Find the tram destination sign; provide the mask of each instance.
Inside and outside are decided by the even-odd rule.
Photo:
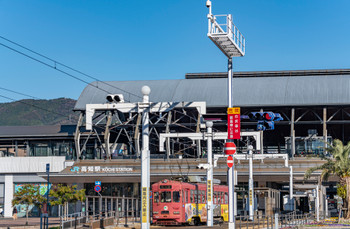
[[[69,172],[81,174],[84,173],[109,173],[107,174],[116,173],[127,173],[134,172],[134,169],[131,167],[123,167],[105,166],[72,166]]]

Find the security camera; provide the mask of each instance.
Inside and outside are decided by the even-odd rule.
[[[122,103],[124,102],[124,98],[122,94],[108,94],[106,98],[108,102]]]
[[[207,8],[211,7],[211,1],[209,0],[207,0],[206,3]]]

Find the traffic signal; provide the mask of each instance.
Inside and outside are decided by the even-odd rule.
[[[253,121],[263,120],[264,114],[264,112],[252,112],[248,114],[249,119]]]
[[[283,120],[282,116],[278,113],[268,112],[252,112],[248,114],[249,119],[252,121],[258,121],[257,128],[257,130],[261,131],[268,130],[273,130],[274,128],[274,121],[281,121]]]

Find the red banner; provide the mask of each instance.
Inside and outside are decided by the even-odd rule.
[[[240,139],[240,107],[234,107],[232,108],[228,108],[227,112],[228,114],[228,139]]]

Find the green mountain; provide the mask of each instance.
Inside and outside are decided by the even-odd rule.
[[[0,126],[19,126],[42,125],[70,124],[76,124],[78,119],[79,113],[72,111],[76,102],[76,100],[65,98],[57,98],[59,99],[45,100],[40,100],[28,99],[7,103],[0,103]]]

